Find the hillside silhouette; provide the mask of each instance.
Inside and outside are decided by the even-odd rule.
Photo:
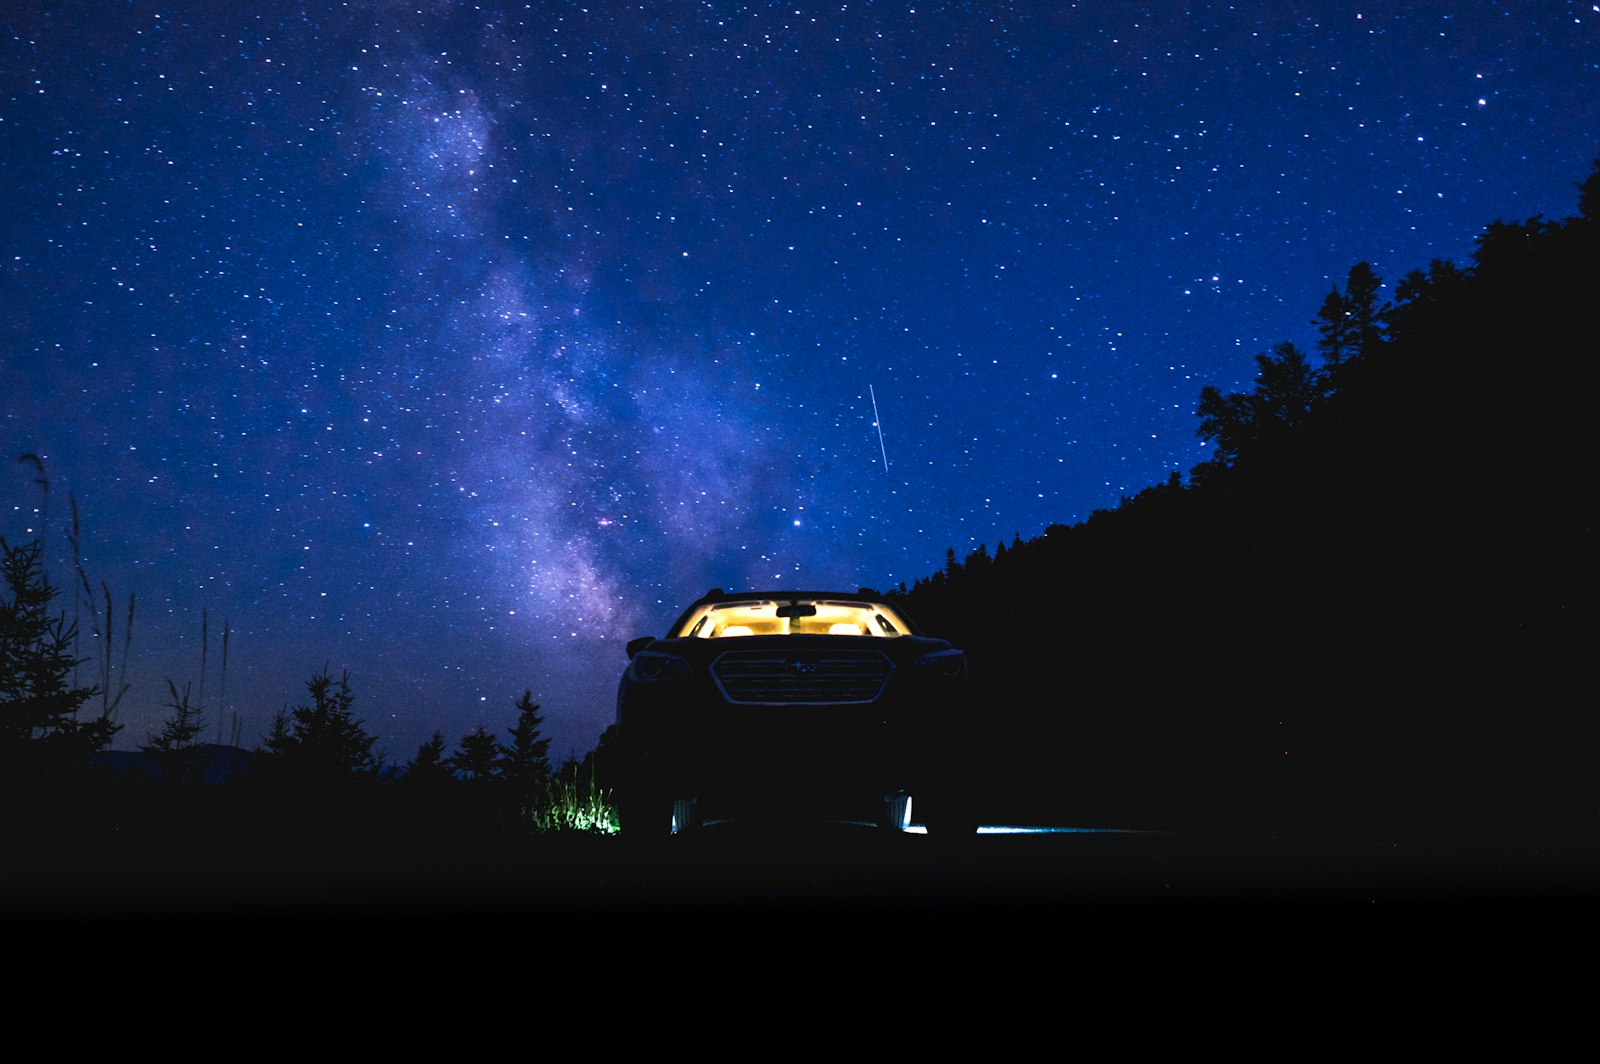
[[[1579,672],[1591,569],[1581,430],[1593,420],[1581,374],[1593,351],[1600,276],[1600,163],[1579,189],[1579,215],[1560,221],[1494,222],[1479,236],[1471,265],[1437,261],[1402,278],[1381,303],[1379,279],[1361,262],[1311,320],[1319,337],[1314,357],[1285,342],[1262,356],[1252,392],[1200,395],[1200,434],[1218,444],[1213,459],[1076,524],[975,552],[900,593],[920,623],[968,647],[984,695],[973,704],[969,727],[994,801],[1050,820],[1337,834],[1376,838],[1594,838],[1600,796],[1591,762],[1597,732]]]

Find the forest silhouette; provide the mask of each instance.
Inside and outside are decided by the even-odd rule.
[[[1591,761],[1598,734],[1579,674],[1590,571],[1580,460],[1600,272],[1600,162],[1578,189],[1577,216],[1489,224],[1467,266],[1437,260],[1386,288],[1367,263],[1357,263],[1308,320],[1318,338],[1309,353],[1286,341],[1259,356],[1252,390],[1229,393],[1207,386],[1197,399],[1198,435],[1215,445],[1211,459],[1076,523],[974,551],[894,594],[923,628],[968,649],[975,693],[966,718],[974,800],[987,821],[1382,839],[1593,839],[1600,800]],[[307,705],[280,716],[268,741],[211,784],[197,758],[215,758],[187,689],[171,686],[173,718],[146,748],[145,770],[112,778],[92,752],[110,741],[109,717],[81,719],[97,689],[68,683],[66,623],[24,574],[14,577],[0,621],[6,653],[0,711],[5,833],[12,852],[73,855],[79,868],[102,852],[233,844],[240,853],[267,845],[411,860],[563,826],[603,833],[604,815],[561,825],[537,807],[552,778],[568,773],[597,809],[613,782],[614,731],[582,760],[551,770],[539,734],[539,708],[524,694],[509,743],[479,729],[448,756],[440,733],[399,772],[385,770],[353,709],[350,679],[314,673]]]
[[[946,561],[944,570],[899,591],[919,622],[967,647],[986,698],[971,711],[973,742],[985,745],[985,784],[1000,804],[1079,821],[1345,834],[1371,838],[1594,838],[1600,801],[1592,760],[1597,732],[1581,674],[1592,569],[1580,463],[1592,414],[1586,379],[1600,289],[1600,162],[1579,189],[1577,217],[1492,224],[1479,236],[1470,266],[1438,260],[1401,278],[1388,302],[1368,263],[1357,264],[1317,311],[1315,360],[1286,341],[1260,357],[1251,392],[1202,391],[1199,434],[1217,444],[1212,459],[1078,523]]]

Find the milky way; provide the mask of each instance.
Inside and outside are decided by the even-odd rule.
[[[84,572],[138,605],[119,747],[137,747],[165,717],[166,679],[199,685],[204,616],[211,725],[250,746],[318,668],[349,669],[358,712],[395,764],[438,728],[452,743],[478,725],[504,730],[524,688],[542,703],[557,757],[590,749],[606,723],[627,637],[659,631],[708,586],[888,587],[928,575],[956,552],[1077,521],[1206,458],[1193,410],[1202,385],[1243,386],[1258,354],[1285,338],[1310,348],[1321,298],[1363,259],[1391,280],[1438,257],[1468,262],[1475,233],[1492,220],[1567,216],[1600,145],[1600,15],[1592,3],[876,4],[373,3],[173,6],[142,2],[8,3],[0,63],[0,201],[6,214],[0,288],[0,415],[9,456],[42,455],[49,491],[26,462],[2,479],[0,530],[11,543],[45,535],[55,581],[70,588],[69,498],[78,503]]]

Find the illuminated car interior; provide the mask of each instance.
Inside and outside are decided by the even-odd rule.
[[[876,637],[895,637],[909,632],[908,624],[885,604],[821,599],[748,599],[708,604],[687,619],[676,637],[719,638],[784,635]]]

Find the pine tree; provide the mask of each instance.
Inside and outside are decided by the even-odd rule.
[[[1428,271],[1412,270],[1397,284],[1395,303],[1388,312],[1388,330],[1391,340],[1396,341],[1404,339],[1408,331],[1418,327],[1419,321],[1424,330],[1434,308],[1447,303],[1457,297],[1467,282],[1467,274],[1449,260],[1432,259]]]
[[[1314,321],[1319,333],[1318,350],[1329,367],[1338,367],[1353,358],[1370,353],[1383,341],[1387,308],[1379,302],[1382,281],[1367,262],[1359,262],[1349,270],[1344,293],[1334,288],[1325,299]]]
[[[1313,321],[1319,331],[1318,350],[1328,366],[1336,366],[1357,351],[1348,300],[1335,287],[1325,299]]]
[[[502,776],[512,788],[514,801],[525,807],[535,805],[543,799],[547,789],[551,773],[548,751],[550,739],[541,737],[540,731],[543,723],[539,705],[533,702],[530,690],[526,690],[516,704],[518,715],[516,723],[510,730],[511,744],[502,747]]]
[[[501,775],[502,748],[497,739],[480,724],[474,731],[462,737],[457,751],[448,759],[447,764],[458,778],[470,783],[478,783],[498,780]]]
[[[14,547],[0,541],[0,669],[0,769],[7,773],[81,765],[90,754],[107,746],[118,729],[107,713],[89,720],[78,720],[78,712],[99,689],[73,684],[72,672],[82,662],[72,654],[77,628],[62,614],[50,615],[50,606],[58,593],[42,572],[42,544],[36,542]]]
[[[1270,354],[1257,355],[1258,372],[1253,392],[1223,394],[1213,386],[1203,388],[1198,412],[1202,422],[1196,434],[1215,443],[1216,449],[1211,465],[1227,466],[1268,446],[1285,432],[1302,425],[1325,393],[1320,374],[1311,367],[1304,354],[1289,341],[1276,345]]]
[[[415,758],[407,765],[404,780],[409,785],[416,786],[432,785],[451,780],[451,774],[444,755],[446,741],[442,732],[436,729],[428,742],[420,745]]]
[[[1255,414],[1258,421],[1266,422],[1259,431],[1271,433],[1277,430],[1297,428],[1305,422],[1321,395],[1321,388],[1316,370],[1311,367],[1304,353],[1288,341],[1274,346],[1271,356],[1257,355],[1259,370],[1254,396]]]
[[[286,775],[308,780],[330,782],[375,774],[379,764],[373,752],[376,739],[365,731],[364,723],[354,716],[348,671],[336,682],[325,667],[306,682],[312,703],[276,714],[263,750],[274,759]]]
[[[1579,195],[1578,200],[1579,220],[1592,223],[1600,221],[1600,157],[1597,157],[1592,166],[1591,172],[1585,180],[1579,184]]]
[[[151,752],[173,752],[187,749],[195,745],[204,726],[203,715],[200,706],[190,704],[190,685],[186,684],[181,694],[177,689],[170,677],[167,681],[170,699],[167,705],[174,713],[166,720],[159,731],[150,737],[142,749]]]
[[[190,685],[186,684],[181,694],[169,677],[167,681],[170,697],[168,707],[173,713],[140,749],[158,756],[165,768],[165,778],[177,781],[198,781],[201,774],[201,766],[197,751],[198,739],[205,726],[201,708],[190,703]]]
[[[1352,333],[1356,354],[1364,356],[1372,353],[1384,339],[1385,319],[1388,308],[1378,299],[1382,286],[1382,280],[1367,262],[1360,262],[1351,268],[1347,277],[1345,298],[1352,325]]]
[[[1251,395],[1244,393],[1222,393],[1216,386],[1206,385],[1202,390],[1197,412],[1201,422],[1195,433],[1215,446],[1213,457],[1207,465],[1229,467],[1249,450],[1253,437],[1254,407]]]

